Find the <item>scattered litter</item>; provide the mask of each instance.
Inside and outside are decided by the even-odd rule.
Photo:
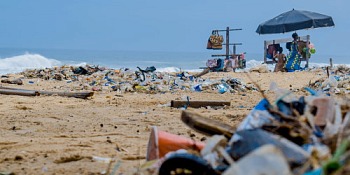
[[[350,78],[347,70],[338,67],[326,78],[322,78],[311,83],[303,89],[311,95],[298,97],[293,91],[279,88],[274,83],[269,90],[277,95],[274,100],[263,98],[236,128],[231,127],[218,121],[214,121],[196,114],[183,110],[181,119],[187,126],[208,136],[203,142],[158,130],[155,126],[152,129],[145,156],[129,154],[123,157],[122,160],[139,160],[146,159],[147,168],[152,168],[154,173],[165,174],[240,174],[280,174],[284,175],[299,174],[303,175],[336,174],[350,174],[350,132],[349,128],[350,118],[350,105],[347,99],[337,99],[337,94],[350,94]],[[29,70],[20,73],[27,79],[35,78],[53,81],[63,81],[73,84],[77,83],[86,89],[93,91],[117,91],[117,97],[123,97],[122,93],[135,92],[149,93],[158,92],[164,93],[178,91],[192,91],[200,93],[207,91],[214,91],[220,94],[228,93],[257,91],[257,87],[246,84],[238,79],[231,78],[216,80],[196,78],[185,72],[175,75],[157,72],[155,67],[148,67],[144,70],[140,68],[136,72],[129,69],[116,70],[86,65],[78,67],[66,66],[45,69]],[[167,106],[181,108],[194,107],[230,106],[230,101],[196,101],[188,99],[178,100],[172,100],[170,104],[157,105],[162,107]],[[7,88],[0,86],[1,91],[8,94],[19,93],[31,95],[44,94],[50,96],[50,92]],[[55,164],[77,161],[87,158],[79,155],[71,155],[54,161]],[[92,161],[110,164],[114,159],[105,157],[91,156]],[[1,83],[21,84],[19,79],[11,80],[6,76],[2,76]],[[31,110],[24,106],[16,106],[16,109]],[[264,67],[260,67],[256,72],[265,72]],[[120,164],[116,164],[115,169],[119,168]],[[0,174],[12,174],[5,172],[0,172]],[[35,83],[31,79],[28,84]],[[122,150],[117,146],[117,151]],[[237,106],[242,109],[245,106]]]
[[[23,77],[16,79],[10,79],[5,76],[1,76],[1,82],[21,85],[23,84],[22,79],[27,79],[27,84],[35,84],[34,78],[37,85],[41,79],[52,81],[62,81],[72,85],[70,91],[82,90],[101,91],[115,91],[119,94],[131,92],[154,93],[162,93],[180,91],[191,91],[195,92],[216,91],[221,94],[231,92],[229,93],[256,91],[254,86],[247,85],[238,79],[231,78],[216,80],[197,78],[187,72],[181,72],[177,74],[162,72],[157,72],[154,66],[147,67],[145,70],[137,66],[138,70],[134,71],[128,68],[116,70],[102,67],[86,65],[77,67],[64,65],[66,66],[50,68],[25,70],[19,74]],[[65,87],[56,87],[58,90]]]
[[[342,75],[329,77],[331,83],[318,83],[318,88],[312,84],[305,88],[311,95],[299,97],[289,90],[279,89],[276,84],[272,84],[270,90],[276,94],[275,100],[271,101],[264,97],[250,112],[236,129],[225,124],[188,111],[182,111],[181,119],[188,127],[209,137],[203,147],[193,147],[200,142],[191,141],[181,138],[166,142],[162,140],[170,137],[163,135],[173,135],[169,133],[158,134],[161,131],[152,130],[148,146],[147,158],[148,168],[153,168],[153,174],[221,174],[226,175],[233,174],[242,175],[246,174],[257,175],[261,174],[284,175],[298,174],[303,175],[331,175],[350,174],[350,132],[349,128],[350,118],[350,105],[348,100],[334,98],[337,93],[333,90],[340,85],[339,81],[343,80]],[[182,99],[180,107],[187,102]],[[192,147],[186,148],[189,143]],[[327,85],[331,88],[323,88]],[[171,101],[174,107],[175,101]],[[178,147],[168,147],[175,145]]]

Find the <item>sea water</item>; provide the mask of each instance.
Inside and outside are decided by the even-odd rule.
[[[0,48],[0,74],[15,73],[23,71],[27,69],[48,68],[56,66],[68,65],[77,66],[88,64],[103,67],[116,69],[127,68],[134,70],[136,70],[137,65],[144,70],[146,67],[155,66],[158,72],[177,72],[182,71],[197,72],[201,71],[200,67],[205,67],[205,64],[208,59],[212,59],[210,52],[172,52],[150,51],[114,51],[80,50],[56,49],[20,49]],[[329,65],[329,58],[332,58],[334,65],[341,64],[350,65],[350,56],[331,56],[314,54],[310,60],[310,67],[320,67]],[[263,55],[261,54],[247,53],[245,57],[247,62],[246,65],[246,69],[248,69],[261,65],[263,61]],[[269,65],[269,69],[273,70],[273,65]]]

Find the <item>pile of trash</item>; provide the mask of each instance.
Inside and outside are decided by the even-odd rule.
[[[350,92],[350,73],[349,75],[350,70],[348,67],[344,66],[339,66],[330,72],[327,69],[328,73],[328,77],[324,77],[317,80],[313,82],[310,82],[310,87],[314,89],[318,89],[320,91],[325,91],[336,94],[349,94]]]
[[[326,90],[319,89],[305,88],[312,95],[298,97],[290,91],[273,86],[276,96],[274,101],[263,98],[250,112],[237,128],[231,128],[217,122],[209,122],[208,118],[199,125],[184,123],[192,129],[200,130],[210,136],[205,143],[195,141],[185,137],[170,134],[153,128],[148,145],[147,160],[143,169],[143,174],[191,174],[256,175],[266,174],[273,175],[331,175],[350,174],[350,104],[347,99],[337,100]],[[198,119],[183,111],[187,121]],[[209,123],[217,123],[213,126]]]
[[[95,66],[86,65],[77,67],[71,66],[64,66],[51,68],[27,70],[19,73],[27,79],[36,79],[34,78],[56,81],[65,81],[68,83],[76,84],[72,90],[83,90],[102,91],[106,90],[111,91],[117,91],[121,93],[130,92],[161,93],[181,90],[186,91],[186,90],[198,92],[215,90],[219,93],[224,93],[229,92],[233,93],[238,92],[255,91],[256,89],[252,84],[246,84],[240,80],[235,78],[229,78],[216,80],[197,78],[187,72],[175,73],[157,72],[155,67],[153,66],[142,69],[138,66],[136,71],[127,68],[119,69],[111,69]],[[16,84],[23,83],[22,79],[13,80],[7,79],[3,79],[2,82],[7,83]],[[32,84],[36,82],[28,81]]]
[[[107,68],[101,68],[97,66],[92,66],[87,65],[83,66],[76,67],[72,66],[65,66],[49,68],[41,69],[29,69],[25,71],[20,73],[20,74],[25,76],[27,78],[39,78],[47,80],[60,80],[58,81],[67,80],[77,80],[77,76],[80,75],[93,75],[91,74],[98,72],[103,71]]]
[[[41,69],[32,69],[21,72],[20,75],[27,79],[41,79],[53,81],[64,81],[75,85],[71,87],[71,91],[78,90],[107,91],[117,91],[121,93],[130,92],[159,93],[172,92],[181,90],[184,91],[193,91],[197,92],[208,91],[216,91],[220,93],[232,92],[230,93],[257,91],[257,87],[252,84],[245,84],[242,80],[235,78],[225,78],[215,79],[195,77],[187,72],[174,73],[158,72],[154,66],[148,67],[144,69],[137,67],[138,70],[132,70],[128,68],[114,69],[96,66],[87,65],[83,66],[65,66]],[[339,66],[330,73],[329,78],[320,78],[320,79],[310,83],[309,87],[315,89],[319,89],[323,91],[330,91],[336,94],[350,94],[350,86],[349,69],[345,66]],[[29,80],[25,82],[23,78],[11,79],[6,75],[1,75],[1,82],[4,83],[22,85],[26,83],[31,84],[35,84],[35,81]]]

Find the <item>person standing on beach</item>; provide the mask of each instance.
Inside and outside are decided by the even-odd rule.
[[[287,72],[293,72],[300,69],[300,61],[301,57],[300,53],[298,49],[298,34],[296,33],[294,33],[292,34],[293,40],[291,44],[291,50],[289,54],[287,55],[286,59],[286,63],[284,64],[284,68],[285,68]]]
[[[283,72],[286,70],[282,67],[284,67],[286,61],[285,59],[285,55],[281,52],[283,52],[283,50],[281,46],[278,50],[278,52],[274,55],[274,59],[278,58],[277,59],[276,64],[274,70],[274,72],[279,72],[279,71]]]

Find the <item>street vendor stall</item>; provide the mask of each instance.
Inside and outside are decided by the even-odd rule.
[[[215,57],[215,59],[209,60],[208,59],[208,63],[204,69],[205,69],[211,66],[213,62],[215,65],[219,65],[220,60],[225,60],[224,64],[220,65],[223,67],[218,67],[213,71],[229,71],[228,68],[232,68],[233,70],[237,68],[244,68],[245,64],[244,55],[236,53],[236,49],[237,45],[242,45],[242,43],[230,43],[230,32],[232,31],[236,31],[241,30],[243,29],[231,29],[228,27],[224,30],[213,30],[208,40],[207,47],[207,49],[218,50],[222,50],[224,45],[225,47],[225,54],[214,54],[210,56]],[[220,35],[220,32],[225,32],[225,44],[223,35]],[[232,52],[230,52],[230,46],[234,46],[232,48]],[[218,63],[215,62],[219,59]]]

